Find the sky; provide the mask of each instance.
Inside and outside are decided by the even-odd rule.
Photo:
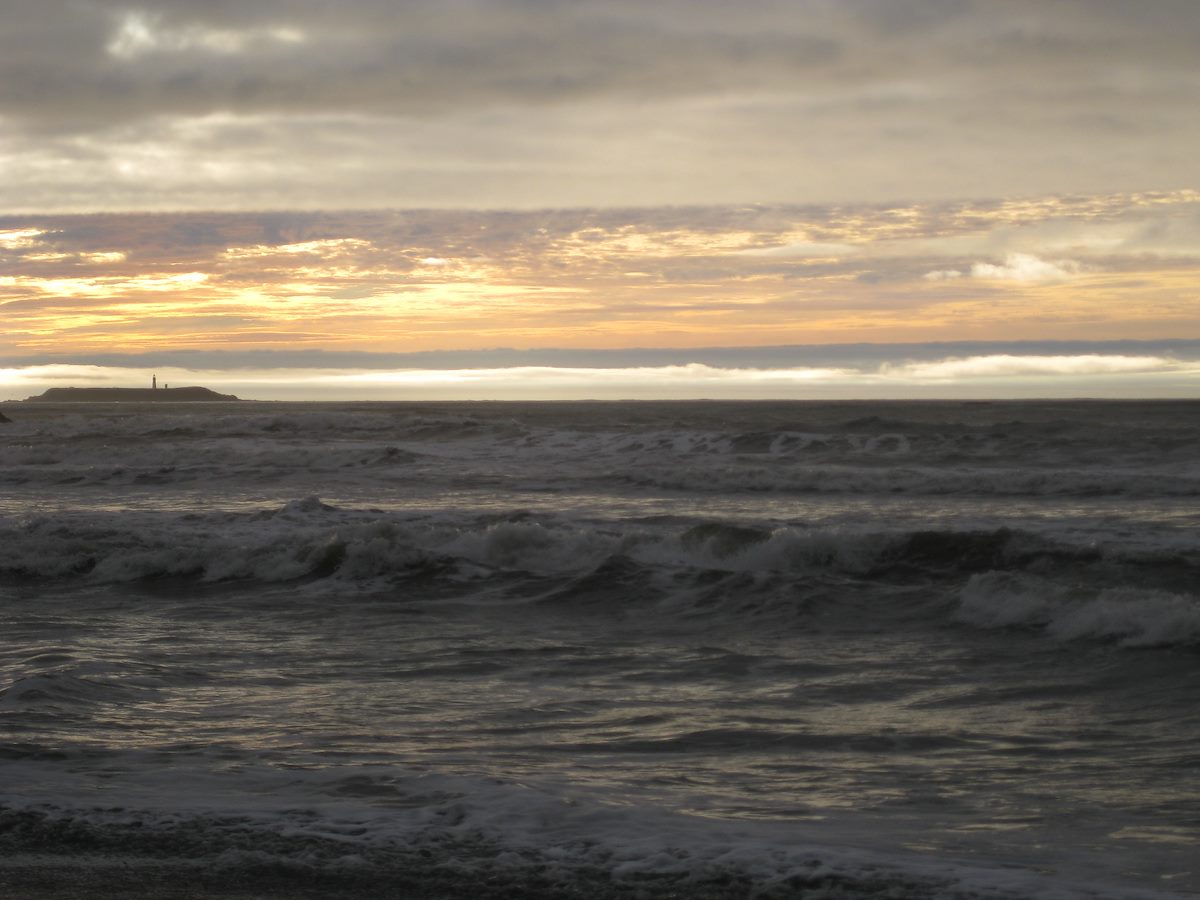
[[[259,399],[589,397],[1197,396],[1200,380],[1200,5],[1193,0],[529,0],[162,0],[6,0],[0,25],[0,399],[18,399],[52,386],[196,382]]]

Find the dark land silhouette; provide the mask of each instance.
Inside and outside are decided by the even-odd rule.
[[[176,388],[50,388],[42,394],[27,398],[26,402],[171,402],[236,401],[242,399],[233,395],[217,393],[205,387],[189,386]]]

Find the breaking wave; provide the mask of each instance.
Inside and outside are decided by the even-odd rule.
[[[988,572],[972,576],[961,592],[961,603],[955,616],[961,621],[987,628],[1026,628],[1042,630],[1049,635],[1062,640],[1094,639],[1113,640],[1126,647],[1183,646],[1200,646],[1200,596],[1134,587],[1085,588],[1055,583],[1045,578],[1022,572]]]
[[[1055,637],[1113,639],[1130,646],[1196,643],[1200,616],[1190,588],[1200,570],[1200,557],[1185,536],[1176,543],[1133,547],[1121,539],[1004,528],[983,530],[762,526],[714,521],[606,522],[519,513],[462,520],[340,508],[310,496],[270,510],[240,513],[183,514],[119,512],[30,517],[0,529],[0,575],[14,583],[49,580],[93,584],[242,585],[250,583],[336,586],[343,595],[384,592],[426,603],[441,596],[484,603],[549,604],[561,608],[690,615],[723,613],[735,617],[805,608],[835,584],[846,597],[871,597],[882,590],[903,591],[915,613],[945,616],[947,590],[958,590],[957,621],[980,627],[1028,627]],[[420,591],[403,588],[419,580]]]

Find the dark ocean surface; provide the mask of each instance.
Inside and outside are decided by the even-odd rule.
[[[1019,402],[0,404],[12,423],[0,425],[0,873],[37,871],[46,897],[75,884],[160,883],[200,896],[292,879],[323,896],[1136,898],[1200,895],[1200,402]]]

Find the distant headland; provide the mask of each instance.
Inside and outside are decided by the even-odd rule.
[[[238,396],[217,393],[205,387],[191,386],[175,388],[159,387],[143,388],[51,388],[40,395],[27,398],[26,402],[171,402],[240,401]]]

